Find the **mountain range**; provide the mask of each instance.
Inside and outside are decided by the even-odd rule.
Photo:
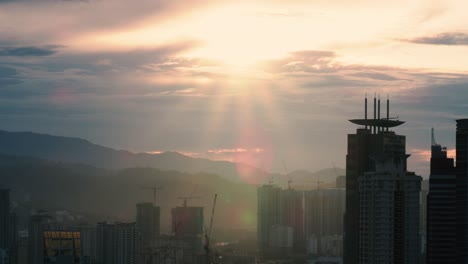
[[[12,132],[0,130],[0,153],[11,156],[34,157],[46,160],[75,164],[83,164],[105,169],[116,170],[135,167],[147,167],[156,168],[162,170],[175,170],[188,173],[212,173],[234,182],[242,182],[241,178],[238,173],[238,166],[245,167],[242,171],[252,174],[251,176],[262,174],[266,175],[268,173],[247,164],[237,164],[226,161],[217,161],[206,159],[189,157],[176,152],[164,152],[159,154],[141,153],[135,153],[125,150],[118,150],[102,146],[92,143],[85,139],[50,135],[30,132]],[[344,175],[344,170],[339,169],[327,169],[313,173],[305,170],[291,172],[288,176],[277,174],[271,174],[276,183],[283,186],[286,184],[289,178],[298,179],[297,183],[301,183],[309,181],[315,181],[334,182],[337,175]]]

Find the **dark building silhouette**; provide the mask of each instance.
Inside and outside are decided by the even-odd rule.
[[[30,217],[29,230],[29,264],[42,264],[44,259],[44,232],[50,230],[59,229],[54,227],[49,214],[45,211],[40,211]]]
[[[381,118],[380,111],[380,100],[374,99],[374,115],[372,120],[367,118],[367,97],[365,103],[365,118],[350,120],[350,122],[361,126],[355,134],[349,134],[346,162],[346,203],[344,245],[344,264],[371,263],[414,263],[414,254],[419,254],[420,246],[418,237],[419,229],[419,194],[421,178],[413,173],[407,173],[406,160],[405,137],[394,133],[388,129],[405,123],[389,117],[389,102],[387,98],[387,118]],[[385,207],[391,220],[378,222],[380,215],[371,209],[380,207],[374,203],[380,201],[371,199],[367,196],[376,195],[387,201],[379,206]],[[383,240],[392,240],[383,248],[373,242],[372,232],[378,232],[386,230],[381,234],[387,236],[377,238]],[[384,262],[375,262],[379,254],[384,251],[392,257]],[[394,187],[394,191],[386,190],[389,185]],[[366,187],[361,193],[360,186]],[[377,188],[373,188],[372,184],[377,184]],[[382,192],[389,195],[383,197]]]
[[[139,203],[138,202],[137,207],[136,224],[141,234],[142,244],[145,246],[151,246],[160,234],[160,207],[155,206],[154,204],[149,202]]]
[[[284,207],[283,212],[284,225],[287,226],[292,227],[293,231],[293,250],[298,253],[301,253],[305,251],[304,221],[303,196],[303,192],[288,188],[288,189],[282,191],[282,202]]]
[[[457,217],[456,230],[457,234],[456,239],[457,259],[457,263],[467,263],[468,261],[468,222],[468,200],[467,196],[468,190],[468,119],[457,119],[456,138],[456,207]]]
[[[10,190],[8,189],[0,189],[0,249],[8,249],[10,245],[10,210]]]
[[[304,212],[303,191],[296,190],[291,188],[283,189],[277,186],[270,184],[266,184],[257,188],[258,200],[258,212],[257,229],[258,247],[261,255],[267,258],[271,258],[286,257],[293,252],[298,253],[304,253],[306,248],[305,245],[304,219]]]
[[[446,148],[440,145],[435,142],[434,134],[432,131],[432,141],[430,167],[429,190],[427,200],[426,259],[427,264],[457,263],[456,258],[456,221],[457,217],[456,212],[456,180],[454,162],[454,158],[448,158]]]
[[[270,245],[269,247],[270,242],[271,228],[276,225],[281,225],[283,221],[281,207],[281,193],[282,191],[280,187],[270,184],[266,184],[268,185],[263,185],[257,188],[257,195],[258,209],[257,232],[258,249],[262,255],[271,255]]]
[[[200,251],[202,248],[202,242],[201,240],[203,232],[204,220],[204,208],[202,207],[187,206],[187,200],[185,200],[183,206],[174,208],[173,207],[171,211],[172,217],[172,230],[176,238],[185,240],[188,244],[190,249],[191,249],[191,253]]]

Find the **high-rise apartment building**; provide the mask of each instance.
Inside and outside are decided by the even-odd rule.
[[[429,190],[427,197],[426,239],[426,264],[445,264],[456,263],[456,221],[457,217],[456,212],[456,179],[454,163],[454,159],[447,157],[447,149],[436,143],[433,132],[432,135],[432,141],[430,167]]]
[[[264,256],[271,255],[270,245],[271,235],[271,231],[274,226],[283,224],[284,220],[282,209],[282,191],[280,187],[271,184],[267,184],[257,188],[258,218],[257,219],[257,236],[258,246],[260,253]]]
[[[147,246],[151,246],[158,237],[160,233],[160,208],[155,206],[154,204],[149,202],[139,203],[138,202],[137,207],[136,224],[141,234],[142,245]]]
[[[95,225],[79,225],[72,228],[73,231],[78,232],[80,233],[81,251],[81,255],[83,258],[87,258],[91,264],[92,264],[96,263],[97,253],[97,229]]]
[[[389,230],[388,237],[378,238],[382,241],[389,239],[396,243],[383,246],[388,254],[395,254],[394,259],[403,260],[395,263],[415,263],[405,261],[411,258],[407,249],[412,248],[419,254],[419,240],[417,245],[413,238],[419,236],[419,203],[420,177],[407,173],[406,160],[407,156],[405,148],[405,137],[388,130],[405,122],[389,118],[389,102],[387,98],[387,118],[382,118],[380,114],[380,100],[374,99],[374,115],[372,119],[368,119],[367,112],[367,97],[365,103],[365,118],[349,120],[353,123],[361,126],[355,134],[348,135],[348,144],[346,162],[346,208],[345,217],[344,264],[373,263],[380,263],[367,261],[377,254],[369,239],[374,238],[371,234],[378,226],[365,226],[376,220],[377,214],[372,210],[378,201],[368,200],[373,195],[378,195],[378,188],[382,187],[382,195],[386,195],[385,208],[392,217],[390,221],[379,223]],[[416,208],[416,226],[409,227],[413,220],[413,213],[409,216],[404,215],[408,208]],[[394,192],[388,193],[390,186],[377,186],[372,190],[371,183],[394,186]],[[419,186],[413,186],[419,182]]]
[[[96,231],[96,241],[97,247],[96,258],[96,262],[102,264],[134,264],[138,263],[140,244],[140,236],[135,223],[108,223],[102,222],[97,224]]]
[[[29,264],[42,264],[44,260],[44,232],[48,230],[52,230],[51,225],[51,218],[46,211],[40,211],[35,214],[31,216],[30,220],[29,229]]]
[[[402,156],[399,161],[397,157],[388,157],[377,164],[376,172],[368,172],[359,178],[360,207],[359,230],[360,234],[359,263],[366,264],[418,263],[420,258],[419,219],[419,195],[422,177],[409,173],[403,169],[406,157]]]
[[[293,251],[297,253],[305,252],[304,220],[303,193],[303,191],[299,191],[294,189],[289,188],[282,191],[281,202],[280,206],[282,206],[283,222],[284,226],[288,226],[291,227],[293,236]]]
[[[456,235],[457,263],[468,263],[468,189],[468,119],[457,119],[456,136],[456,210],[457,214]]]
[[[304,193],[305,227],[305,235],[307,243],[317,244],[315,252],[318,256],[326,253],[321,250],[326,238],[332,237],[340,237],[342,240],[343,232],[343,218],[345,210],[345,189],[337,188],[332,189],[321,189],[305,191]]]

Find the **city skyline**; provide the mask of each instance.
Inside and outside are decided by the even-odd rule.
[[[0,130],[27,131],[84,138],[102,145],[139,152],[179,151],[190,156],[243,162],[277,172],[283,172],[281,160],[286,160],[289,169],[318,170],[335,164],[344,169],[346,139],[341,131],[353,131],[353,126],[342,121],[362,116],[361,102],[366,93],[370,99],[377,92],[383,99],[389,94],[394,104],[390,115],[398,114],[408,122],[397,131],[407,136],[410,169],[427,178],[429,174],[430,128],[435,127],[441,142],[446,142],[451,157],[455,145],[454,120],[462,117],[467,98],[468,62],[458,59],[468,52],[468,38],[465,14],[466,4],[462,1],[417,1],[407,5],[405,1],[381,2],[363,0],[352,4],[347,1],[287,1],[193,1],[183,4],[171,1],[140,1],[138,5],[132,5],[126,1],[1,1],[0,32],[0,77],[2,105]]]

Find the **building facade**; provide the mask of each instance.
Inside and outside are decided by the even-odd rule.
[[[277,225],[281,225],[284,221],[282,209],[282,191],[280,187],[270,184],[266,184],[268,185],[263,185],[257,188],[258,217],[257,220],[257,234],[258,248],[262,256],[266,256],[271,255],[272,251],[270,247],[271,234],[271,230],[273,226]]]
[[[96,231],[96,240],[97,246],[96,263],[101,264],[134,264],[138,263],[140,246],[140,235],[135,223],[108,223],[102,222],[97,224]]]
[[[360,247],[359,263],[364,264],[418,263],[420,258],[419,217],[419,194],[422,178],[420,177],[389,165],[387,168],[368,173],[359,178],[360,196],[360,218],[359,222],[360,238],[359,249]],[[393,163],[393,159],[387,160],[387,164]]]
[[[344,264],[378,263],[369,260],[378,254],[370,239],[374,238],[373,231],[376,227],[371,225],[376,221],[378,216],[372,211],[378,201],[368,200],[373,195],[380,195],[368,187],[376,184],[391,185],[384,188],[395,188],[392,194],[388,193],[389,197],[384,197],[386,210],[395,210],[392,214],[391,222],[386,222],[382,219],[380,225],[384,225],[392,232],[381,238],[382,242],[386,240],[404,242],[403,244],[395,244],[379,245],[379,248],[384,248],[388,254],[396,254],[392,258],[403,261],[398,263],[416,263],[414,262],[405,262],[414,255],[406,248],[414,248],[414,254],[419,254],[419,203],[420,177],[407,173],[406,161],[407,157],[405,145],[405,137],[388,130],[405,122],[389,118],[389,102],[387,98],[387,113],[386,118],[381,117],[380,110],[380,100],[374,99],[374,115],[372,119],[368,118],[367,111],[367,97],[365,103],[365,118],[349,120],[360,127],[355,134],[349,134],[346,161],[346,203],[344,239]],[[413,212],[410,217],[403,214],[408,211],[407,208],[416,208],[416,228],[409,230],[409,222],[414,222]],[[413,185],[406,182],[419,183],[419,188]],[[416,235],[418,243],[413,242]],[[405,188],[411,186],[410,190]],[[361,191],[361,187],[366,189]]]
[[[457,122],[456,133],[456,204],[457,220],[456,228],[457,234],[456,238],[457,256],[457,263],[468,263],[468,189],[468,119],[460,119],[455,122]]]
[[[426,239],[426,264],[456,263],[456,221],[457,217],[456,212],[456,178],[453,158],[448,158],[446,149],[436,143],[433,135],[431,150],[429,189],[427,197]]]
[[[29,229],[29,264],[42,264],[44,259],[44,231],[52,230],[51,225],[51,218],[49,214],[45,211],[39,211],[39,212],[31,216],[30,220]]]
[[[155,206],[154,204],[149,202],[139,203],[138,202],[137,207],[136,224],[141,233],[142,245],[145,246],[151,246],[160,234],[160,208]]]

